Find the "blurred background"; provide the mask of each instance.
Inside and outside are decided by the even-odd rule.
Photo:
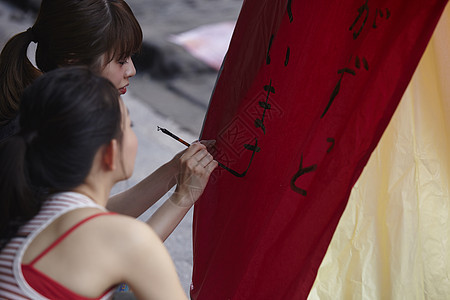
[[[141,53],[132,58],[138,73],[131,81],[127,94],[123,97],[131,115],[139,142],[138,152],[134,174],[130,179],[117,185],[112,192],[116,193],[134,185],[186,147],[156,130],[157,126],[164,127],[188,141],[193,141],[199,137],[205,115],[220,66],[227,49],[243,0],[127,0],[140,24],[144,34],[144,41]],[[1,49],[9,38],[33,25],[42,0],[0,0],[0,43]],[[174,261],[182,285],[188,295],[191,280],[192,266],[192,208],[187,216],[167,240],[165,244]],[[145,220],[159,205],[157,204],[139,218]],[[34,44],[30,44],[29,52],[30,61],[34,61]],[[115,297],[119,299],[133,298],[132,294]]]

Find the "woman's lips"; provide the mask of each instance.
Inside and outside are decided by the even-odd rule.
[[[127,91],[127,86],[123,87],[119,89],[119,93],[122,95],[126,93]]]

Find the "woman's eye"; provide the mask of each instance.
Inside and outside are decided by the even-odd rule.
[[[117,62],[122,65],[123,65],[127,63],[129,61],[127,60],[121,60]]]

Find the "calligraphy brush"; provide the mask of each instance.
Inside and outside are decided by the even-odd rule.
[[[161,127],[157,126],[157,131],[160,131],[170,136],[181,143],[188,147],[190,146],[190,144],[177,136],[166,129]]]
[[[168,130],[164,128],[157,126],[157,131],[160,131],[178,141],[188,147],[190,146],[190,144],[184,140],[172,133]],[[239,173],[229,168],[220,162],[218,160],[218,165],[232,174],[237,177],[241,177],[245,176],[246,172],[247,172],[248,168],[243,173]],[[253,153],[252,158],[253,160],[253,157],[254,153]]]

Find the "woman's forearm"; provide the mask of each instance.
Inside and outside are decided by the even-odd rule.
[[[170,189],[177,183],[177,187],[169,199],[164,202],[150,218],[147,222],[163,241],[170,235],[201,195],[207,183],[212,172],[219,165],[208,152],[205,145],[198,142],[192,144],[188,149],[179,153],[169,162],[161,167],[134,187],[111,198],[108,203],[107,208],[113,211],[135,217],[137,217],[157,201]]]
[[[174,165],[174,161],[172,160],[159,168],[140,182],[131,188],[118,194],[117,194],[110,198],[106,207],[111,211],[126,215],[131,216],[136,218],[144,212],[155,203],[174,186],[176,182],[175,178],[177,169]]]
[[[146,222],[155,232],[161,239],[164,242],[167,238],[173,231],[178,225],[185,216],[189,210],[192,206],[183,207],[175,204],[171,198],[169,198],[164,202]]]

